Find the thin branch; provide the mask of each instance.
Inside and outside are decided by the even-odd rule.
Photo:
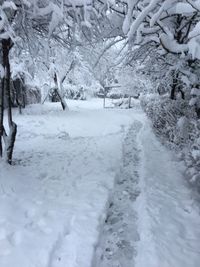
[[[124,38],[120,39],[119,39],[112,42],[105,47],[99,56],[94,65],[94,67],[95,69],[98,64],[101,58],[105,53],[105,52],[111,48],[111,47],[117,43],[122,41],[123,40],[125,39]]]

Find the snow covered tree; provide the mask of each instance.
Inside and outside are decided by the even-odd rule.
[[[0,1],[0,28],[1,52],[1,65],[0,69],[1,75],[0,108],[0,155],[3,156],[3,145],[2,140],[4,140],[5,146],[5,157],[7,162],[11,164],[13,151],[17,129],[17,125],[13,122],[12,115],[10,85],[11,76],[10,65],[10,51],[13,46],[22,40],[22,41],[30,43],[32,34],[36,32],[40,37],[42,39],[48,42],[52,37],[61,42],[68,43],[71,37],[71,32],[74,28],[74,24],[78,25],[86,31],[91,32],[90,28],[96,24],[97,16],[101,14],[98,5],[94,6],[92,1],[73,1],[69,0],[61,1],[52,1],[19,0],[11,1]],[[8,107],[8,114],[9,134],[7,134],[4,124],[4,117],[5,101],[6,100]],[[57,75],[54,75],[55,83],[58,83]],[[56,28],[59,31],[55,32]],[[105,12],[106,8],[102,10]],[[33,43],[37,40],[35,39]]]
[[[58,43],[69,51],[77,51],[75,48],[82,45],[83,42],[88,45],[100,43],[105,45],[94,57],[93,67],[99,66],[96,69],[96,74],[101,84],[110,79],[114,70],[104,55],[108,56],[107,50],[118,42],[123,41],[128,44],[130,49],[136,44],[142,46],[149,44],[156,49],[156,56],[171,64],[168,74],[172,76],[171,91],[171,98],[176,98],[176,93],[181,91],[183,99],[185,96],[184,87],[196,88],[198,91],[199,75],[198,65],[200,58],[199,32],[200,30],[199,22],[200,14],[200,1],[180,0],[144,0],[140,1],[136,0],[120,0],[116,1],[110,0],[48,0],[37,1],[33,0],[7,0],[5,1],[0,1],[0,15],[1,19],[0,23],[1,54],[1,74],[2,86],[1,91],[0,150],[0,154],[3,155],[3,148],[2,144],[3,136],[5,141],[7,154],[7,162],[11,162],[12,154],[17,127],[12,118],[12,109],[8,107],[9,117],[10,133],[7,138],[3,121],[5,99],[9,107],[10,95],[10,84],[11,72],[13,68],[10,64],[10,57],[14,61],[16,55],[12,52],[11,48],[18,46],[22,51],[26,51],[23,56],[29,51],[34,51],[33,62],[37,67],[40,50],[45,51],[53,51],[54,55],[46,58],[48,75],[52,74],[52,78],[61,98],[63,108],[67,108],[63,97],[62,86],[68,72],[73,61],[67,60],[68,68],[58,69],[58,64],[61,68],[62,63],[59,58],[62,53],[58,53],[59,49],[51,48],[53,41]],[[180,59],[179,64],[175,64],[176,58]],[[198,101],[198,97],[195,96],[195,100],[191,104]],[[127,38],[127,42],[123,40]]]
[[[17,130],[17,126],[14,122],[12,118],[11,102],[10,81],[11,73],[10,75],[10,70],[9,53],[13,45],[14,33],[10,25],[13,21],[13,19],[16,13],[16,5],[12,2],[3,2],[0,7],[0,16],[1,26],[0,30],[1,50],[1,71],[0,104],[0,156],[3,157],[3,150],[2,139],[4,140],[5,146],[6,155],[5,155],[7,163],[11,163],[14,145]],[[4,126],[4,114],[5,100],[8,107],[8,117],[9,133],[8,135]]]
[[[156,50],[155,57],[157,56],[158,60],[162,58],[164,65],[167,63],[169,72],[172,77],[171,90],[171,98],[176,99],[176,93],[181,92],[184,98],[184,93],[181,87],[188,87],[189,83],[191,88],[195,84],[199,83],[198,76],[194,77],[197,72],[198,61],[200,57],[199,34],[198,36],[199,31],[200,5],[199,1],[179,1],[145,0],[143,1],[123,1],[126,12],[125,19],[123,23],[123,31],[127,36],[130,44],[136,44],[143,46],[151,44]]]

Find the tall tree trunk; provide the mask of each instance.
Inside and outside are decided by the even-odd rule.
[[[11,40],[10,38],[8,39],[3,39],[2,42],[3,61],[3,65],[5,72],[4,80],[5,80],[4,86],[6,99],[8,107],[7,109],[8,115],[9,134],[7,135],[3,127],[3,129],[4,133],[3,133],[5,144],[6,160],[10,165],[12,162],[12,158],[15,141],[16,137],[17,129],[17,125],[13,122],[12,115],[11,95],[10,88],[10,76],[11,78],[10,70],[9,53],[12,46],[13,45]]]
[[[4,83],[5,79],[3,77],[1,82],[0,89],[0,157],[4,156],[3,155],[3,148],[2,144],[3,132],[3,126],[4,110]]]

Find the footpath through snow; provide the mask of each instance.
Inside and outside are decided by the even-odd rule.
[[[172,153],[165,149],[154,136],[145,116],[137,104],[135,108],[130,110],[110,109],[102,110],[102,103],[96,100],[82,102],[76,101],[70,102],[70,113],[62,112],[57,104],[35,105],[28,108],[23,116],[16,115],[15,119],[18,123],[19,131],[15,156],[17,164],[13,167],[0,165],[0,267],[143,267],[199,267],[200,257],[200,216],[191,196],[191,192],[182,175],[183,168]]]
[[[192,197],[192,192],[188,187],[183,175],[184,168],[172,152],[163,147],[154,135],[147,119],[143,116],[142,120],[136,118],[129,130],[124,141],[121,167],[116,177],[116,181],[113,193],[110,197],[110,205],[107,211],[107,216],[105,222],[102,226],[94,258],[92,267],[199,267],[200,257],[200,219],[199,210]]]
[[[138,227],[138,231],[140,234],[140,241],[138,244],[138,255],[136,258],[136,266],[141,267],[198,267],[200,263],[200,217],[198,204],[193,201],[192,192],[188,187],[188,185],[183,175],[184,168],[175,155],[160,144],[153,133],[147,121],[139,135],[139,145],[141,148],[141,156],[140,183],[141,193],[137,199]]]

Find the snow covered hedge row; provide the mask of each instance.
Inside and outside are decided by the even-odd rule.
[[[186,174],[190,183],[196,187],[200,193],[200,119],[197,119],[196,115],[195,110],[188,105],[188,101],[181,100],[170,100],[167,96],[160,97],[156,95],[152,95],[150,96],[141,98],[141,104],[145,112],[150,119],[152,123],[153,128],[155,132],[161,139],[161,140],[171,148],[176,150],[179,154],[181,159],[184,160],[187,167]]]

